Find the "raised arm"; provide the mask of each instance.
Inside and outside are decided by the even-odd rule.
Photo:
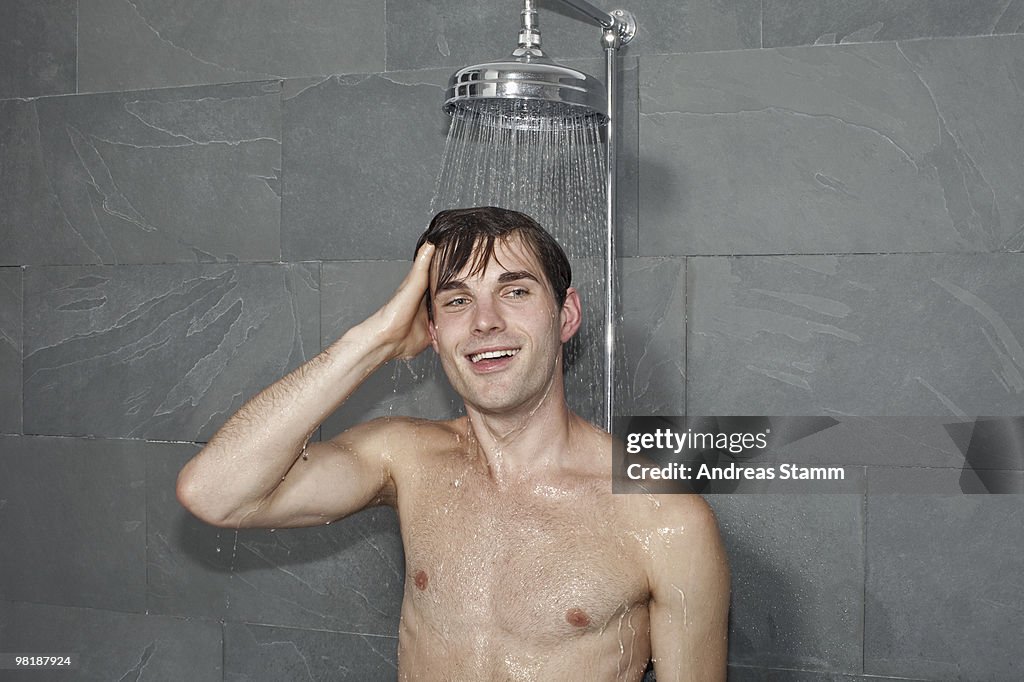
[[[649,607],[652,651],[655,672],[659,682],[722,682],[726,681],[729,592],[729,572],[727,560],[713,512],[698,495],[663,495],[651,546],[649,573],[651,599]]]
[[[357,427],[328,442],[306,444],[311,434],[375,369],[391,359],[416,357],[430,342],[424,295],[434,246],[428,243],[418,250],[412,269],[389,302],[365,321],[349,330],[326,350],[252,398],[226,422],[199,454],[187,463],[178,476],[177,499],[196,516],[213,525],[228,527],[282,527],[316,525],[353,513],[387,493],[390,477],[382,445],[389,427],[381,420]]]

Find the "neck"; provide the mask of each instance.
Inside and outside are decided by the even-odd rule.
[[[476,441],[481,457],[486,461],[491,477],[500,483],[510,479],[528,477],[543,471],[556,471],[567,467],[573,459],[573,444],[581,419],[571,411],[565,401],[561,375],[559,372],[541,397],[513,411],[500,413],[485,412],[467,404],[467,413],[471,435]]]

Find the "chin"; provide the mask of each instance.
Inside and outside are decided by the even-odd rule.
[[[542,389],[538,391],[509,391],[499,394],[492,393],[470,392],[463,396],[464,402],[469,406],[480,412],[491,414],[511,414],[523,411],[532,412],[543,402],[546,392]]]

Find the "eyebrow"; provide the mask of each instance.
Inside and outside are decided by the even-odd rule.
[[[522,280],[531,280],[540,283],[537,277],[528,271],[521,270],[519,271],[505,272],[499,275],[498,282],[502,284]]]
[[[499,285],[522,280],[531,280],[539,284],[540,280],[533,274],[528,271],[522,270],[518,271],[506,271],[499,275],[498,280]],[[435,294],[444,291],[466,289],[466,285],[465,280],[458,280],[454,279],[449,281],[437,289]]]

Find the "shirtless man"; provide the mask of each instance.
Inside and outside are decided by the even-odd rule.
[[[582,319],[579,297],[569,283],[570,267],[558,244],[528,216],[504,209],[480,208],[441,212],[420,239],[413,267],[390,301],[312,360],[252,398],[180,472],[177,495],[184,506],[206,522],[225,528],[314,526],[334,521],[371,505],[389,504],[397,510],[406,557],[406,577],[399,636],[399,680],[581,680],[640,680],[650,657],[660,682],[725,680],[729,574],[714,515],[698,495],[612,495],[612,438],[571,411],[564,400],[562,346],[576,333]],[[359,425],[326,442],[306,444],[309,434],[353,392],[363,379],[389,360],[414,357],[432,344],[452,385],[465,401],[466,415],[448,422],[389,417]]]

